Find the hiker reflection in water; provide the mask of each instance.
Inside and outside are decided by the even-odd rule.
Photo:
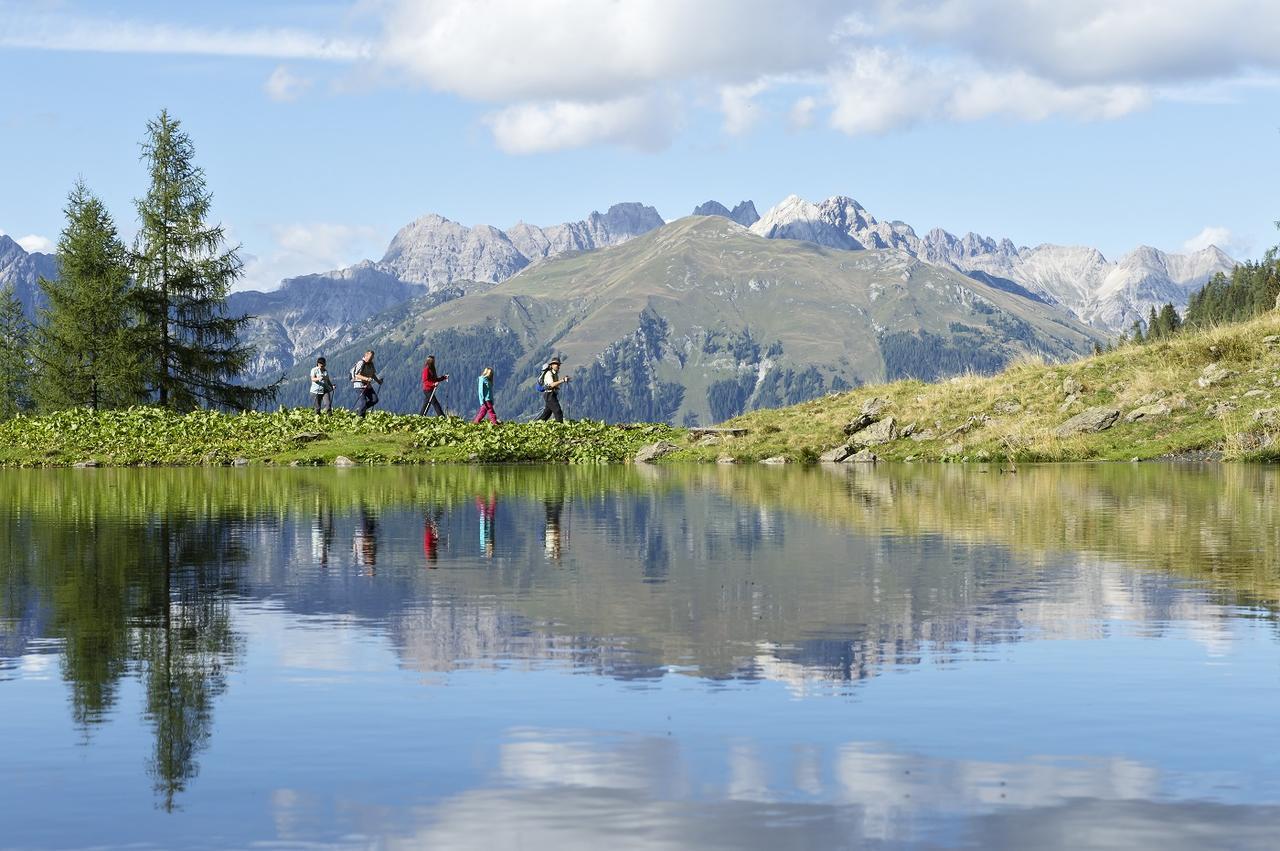
[[[356,565],[362,568],[363,575],[372,576],[376,574],[377,548],[377,519],[363,505],[360,510],[360,517],[353,538],[353,560]]]
[[[480,550],[482,557],[492,559],[495,551],[494,532],[494,522],[496,507],[496,494],[490,493],[487,498],[476,496],[476,503],[480,516],[479,532]]]
[[[440,534],[436,516],[428,514],[424,520],[423,543],[424,555],[429,569],[436,569],[439,555],[438,551],[440,538]]]
[[[327,568],[334,537],[332,510],[326,506],[318,508],[312,531],[312,556],[321,568]]]
[[[563,498],[549,498],[544,503],[545,509],[544,555],[547,559],[560,561],[562,553],[562,528],[561,519],[563,508]]]

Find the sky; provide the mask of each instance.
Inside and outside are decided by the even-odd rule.
[[[626,200],[652,204],[670,221],[706,200],[753,200],[762,213],[792,193],[817,201],[833,195],[852,195],[880,219],[1013,239],[1017,244],[1087,244],[1113,259],[1141,244],[1178,252],[1215,244],[1240,259],[1255,257],[1278,240],[1280,164],[1280,2],[1262,0],[794,0],[349,0],[345,2],[0,0],[0,74],[8,83],[0,118],[0,228],[30,250],[51,250],[63,225],[64,199],[78,176],[105,200],[126,239],[137,229],[133,201],[146,191],[138,146],[150,118],[167,108],[191,136],[214,197],[214,212],[247,261],[241,288],[269,289],[285,278],[379,258],[397,228],[430,211],[469,225],[558,224]]]

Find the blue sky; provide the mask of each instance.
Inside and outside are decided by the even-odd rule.
[[[134,230],[133,198],[145,191],[137,147],[146,121],[164,106],[185,123],[215,195],[215,211],[250,260],[243,286],[270,287],[281,278],[378,257],[398,226],[431,211],[468,224],[558,223],[627,199],[653,204],[670,220],[704,200],[754,200],[762,212],[792,192],[814,200],[848,193],[881,218],[1036,243],[1091,244],[1113,258],[1142,243],[1173,250],[1215,242],[1238,257],[1255,256],[1275,241],[1280,125],[1280,4],[1247,0],[1113,4],[1097,0],[1053,4],[1038,0],[815,0],[793,4],[747,0],[485,0],[173,3],[0,0],[0,72],[10,82],[0,124],[0,159],[6,164],[0,229],[37,248],[57,239],[66,192],[79,174],[106,200],[126,235]]]

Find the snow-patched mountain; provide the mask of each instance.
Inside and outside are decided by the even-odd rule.
[[[406,282],[425,285],[431,290],[447,286],[456,281],[499,283],[534,262],[571,251],[581,251],[616,245],[661,226],[665,222],[654,208],[637,203],[623,203],[612,206],[606,213],[593,212],[584,220],[546,227],[518,223],[505,231],[489,225],[465,226],[436,214],[428,214],[407,225],[397,233],[377,267]]]
[[[1007,239],[997,240],[971,233],[959,238],[938,228],[921,237],[908,225],[900,221],[880,222],[851,197],[836,196],[816,204],[792,195],[767,212],[751,229],[758,234],[771,238],[800,239],[838,248],[898,249],[932,263],[1011,282],[1040,297],[1069,309],[1078,318],[1110,333],[1125,329],[1136,320],[1145,320],[1151,307],[1170,302],[1182,310],[1191,294],[1218,272],[1228,272],[1236,265],[1233,259],[1214,246],[1188,255],[1169,254],[1150,247],[1139,248],[1113,263],[1095,248],[1046,244],[1035,247],[1019,247]]]
[[[692,211],[692,215],[699,216],[720,216],[732,220],[745,227],[749,227],[761,218],[752,200],[747,200],[740,202],[731,210],[716,200],[710,200],[699,205]]]
[[[52,254],[25,251],[18,243],[8,236],[0,234],[0,287],[12,285],[16,296],[30,319],[34,318],[36,310],[45,304],[43,294],[38,285],[39,278],[54,279],[57,273],[56,257]]]

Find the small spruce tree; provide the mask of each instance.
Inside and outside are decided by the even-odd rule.
[[[226,296],[244,268],[235,248],[226,248],[224,228],[207,223],[212,200],[203,171],[194,162],[194,145],[177,120],[164,111],[147,124],[147,137],[142,146],[142,159],[149,169],[150,185],[146,195],[136,203],[141,222],[134,253],[134,271],[138,286],[142,334],[150,355],[149,388],[160,405],[186,410],[202,405],[243,410],[271,399],[275,388],[253,388],[234,383],[254,352],[237,337],[251,317],[226,315]]]
[[[33,395],[41,408],[53,409],[84,406],[94,409],[132,405],[144,399],[144,384],[133,318],[131,287],[126,250],[104,205],[81,181],[77,181],[69,196],[66,211],[67,223],[58,245],[58,279],[52,281],[42,278],[39,283],[49,301],[33,338],[37,376]]]

